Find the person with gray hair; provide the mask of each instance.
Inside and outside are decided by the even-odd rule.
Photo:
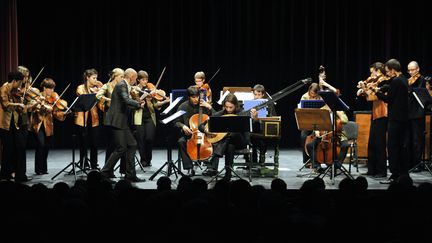
[[[414,89],[419,88],[426,88],[426,82],[424,76],[420,73],[420,69],[419,64],[415,61],[411,61],[407,67],[410,78],[408,79],[409,101],[408,127],[407,136],[408,162],[408,168],[412,168],[414,172],[420,172],[422,169],[421,165],[422,159],[423,150],[425,141],[424,137],[425,131],[425,110],[419,103],[414,95]]]

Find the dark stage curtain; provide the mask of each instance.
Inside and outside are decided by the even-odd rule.
[[[18,65],[18,36],[17,13],[17,0],[2,0],[0,3],[0,37],[1,35],[0,50],[0,85],[7,81],[7,76],[8,72],[16,69]]]
[[[223,86],[252,86],[257,83],[264,84],[271,95],[302,78],[311,77],[317,82],[318,66],[325,65],[328,82],[341,90],[343,99],[353,110],[364,109],[355,97],[356,83],[369,75],[369,65],[376,61],[384,62],[391,58],[398,58],[405,69],[409,61],[418,60],[424,74],[430,74],[432,62],[430,57],[432,40],[428,25],[430,17],[426,2],[411,1],[406,4],[397,4],[393,1],[319,1],[255,0],[151,1],[100,1],[66,0],[60,4],[56,1],[27,1],[19,0],[18,6],[20,49],[20,61],[35,73],[45,65],[43,76],[52,76],[58,85],[57,90],[61,90],[69,83],[73,83],[65,98],[71,102],[75,97],[75,87],[81,83],[83,70],[93,67],[100,71],[99,80],[106,82],[108,71],[116,67],[142,69],[149,72],[151,81],[155,83],[164,66],[168,66],[159,88],[167,90],[185,88],[193,83],[193,76],[196,71],[204,71],[209,78],[220,66],[221,71],[211,84],[216,101],[219,97],[219,92]],[[276,107],[278,113],[283,116],[282,144],[291,147],[299,146],[300,134],[296,127],[294,112],[299,99],[308,88],[303,89],[280,100]],[[71,129],[56,129],[56,135],[69,139]],[[68,119],[61,127],[72,126],[72,119]],[[53,144],[60,145],[69,145],[70,139]],[[162,138],[157,144],[162,145]]]

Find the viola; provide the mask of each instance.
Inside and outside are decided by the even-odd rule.
[[[151,83],[147,83],[147,87],[146,91],[152,95],[152,97],[159,101],[161,101],[167,99],[165,91],[161,89],[157,89],[155,85]]]

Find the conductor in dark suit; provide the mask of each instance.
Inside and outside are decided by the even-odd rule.
[[[112,129],[113,141],[115,149],[110,155],[101,171],[102,175],[108,178],[110,173],[119,159],[125,154],[126,168],[125,179],[134,182],[141,182],[146,180],[137,178],[134,161],[134,157],[137,147],[137,143],[130,129],[128,119],[130,114],[130,109],[138,109],[145,103],[141,103],[135,100],[130,97],[130,86],[136,82],[137,77],[137,73],[134,69],[128,68],[124,74],[124,79],[117,84],[114,89],[112,95],[110,108],[106,114],[104,122],[106,126],[110,127]]]

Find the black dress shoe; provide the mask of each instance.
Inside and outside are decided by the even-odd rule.
[[[390,184],[394,183],[394,179],[390,178],[387,180],[380,181],[380,184]]]
[[[204,171],[203,171],[202,175],[207,176],[213,176],[217,175],[217,171],[213,169],[207,168],[209,169],[207,169]]]
[[[124,178],[127,180],[131,182],[137,183],[140,182],[144,182],[147,180],[136,177],[132,177],[130,178]]]
[[[375,174],[371,172],[367,171],[369,172],[363,173],[359,174],[361,175],[368,176],[374,176]]]
[[[385,178],[388,176],[385,174],[377,174],[372,177],[374,178]]]
[[[195,176],[195,172],[194,169],[188,169],[188,173],[187,171],[186,176],[193,177],[191,176]]]
[[[228,182],[230,182],[231,179],[231,175],[225,174],[223,178],[221,179]]]

